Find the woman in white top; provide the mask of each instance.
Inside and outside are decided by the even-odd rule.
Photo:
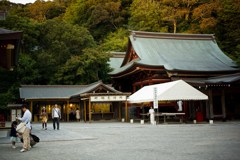
[[[77,121],[80,121],[80,111],[77,107],[76,113],[76,117]]]
[[[155,123],[155,117],[154,113],[155,113],[154,109],[152,107],[149,109],[150,119],[150,123],[153,124]]]

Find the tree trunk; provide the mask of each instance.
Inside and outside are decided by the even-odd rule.
[[[176,20],[173,20],[174,33],[176,33],[177,25]]]

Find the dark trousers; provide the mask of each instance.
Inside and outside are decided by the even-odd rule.
[[[56,125],[55,127],[55,123],[57,123],[57,128],[59,131],[59,118],[53,118],[53,127],[55,131]]]
[[[45,128],[43,127],[47,128],[47,123],[45,122],[42,123],[42,128]]]

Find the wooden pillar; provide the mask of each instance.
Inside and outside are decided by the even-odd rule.
[[[136,92],[136,85],[133,85],[133,93]]]
[[[143,104],[142,109],[142,113],[145,114],[145,109]],[[141,119],[142,118],[143,121],[145,119],[145,115],[142,115]]]
[[[223,118],[224,120],[226,117],[226,111],[225,98],[225,92],[226,91],[222,90],[221,97],[222,110]]]
[[[66,108],[67,120],[65,121],[69,122],[69,101],[68,99]]]
[[[33,115],[33,101],[30,101],[30,111]]]
[[[121,120],[121,106],[122,102],[118,102],[119,112],[118,111],[119,116],[119,120]]]
[[[189,109],[188,111],[189,105],[187,101],[183,101],[183,112],[185,113],[184,118],[186,121],[189,116]]]
[[[87,111],[86,108],[87,110],[86,105],[86,100],[84,100],[84,120],[86,123],[87,117]]]
[[[209,105],[208,101],[205,101],[206,105],[205,103],[206,107],[206,112],[205,115],[206,113],[206,118],[209,119],[210,119],[209,106]]]
[[[128,110],[127,101],[125,101],[125,120],[128,121]]]
[[[213,107],[213,97],[212,90],[209,90],[209,109],[210,115],[210,119],[214,118]]]
[[[91,101],[89,96],[89,123],[91,123],[92,114],[91,105]]]

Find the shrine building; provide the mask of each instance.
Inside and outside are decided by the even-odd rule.
[[[16,77],[14,72],[12,72],[15,68],[17,64],[18,60],[19,52],[20,48],[20,44],[22,36],[23,33],[20,31],[14,31],[1,28],[0,29],[0,81],[2,85],[0,87],[0,92],[5,93],[3,92],[7,92],[8,87],[12,85],[15,81],[15,77]],[[1,112],[0,115],[0,127],[2,126],[4,127],[5,126],[5,122],[7,119],[5,114]],[[5,12],[0,12],[0,20],[3,20],[5,17]]]
[[[17,63],[18,59],[19,52],[22,33],[21,31],[14,31],[1,28],[0,29],[0,67],[9,70],[13,70]]]
[[[61,116],[63,121],[75,121],[75,112],[78,108],[80,111],[80,117],[81,121],[90,121],[88,122],[99,120],[120,120],[127,117],[127,102],[126,104],[127,98],[131,93],[124,93],[116,90],[109,85],[102,83],[102,80],[94,83],[86,85],[22,85],[19,90],[20,90],[20,98],[24,100],[29,104],[31,113],[33,114],[33,121],[37,122],[40,121],[40,117],[42,108],[45,107],[47,111],[50,121],[52,117],[52,110],[56,103],[61,112]]]
[[[183,101],[183,112],[186,113],[185,119],[196,119],[196,112],[201,112],[203,120],[216,119],[240,119],[240,68],[235,62],[223,53],[219,47],[213,34],[183,34],[161,33],[136,31],[132,31],[129,37],[128,47],[124,57],[122,58],[118,56],[112,57],[117,62],[121,61],[123,62],[110,73],[115,89],[125,92],[129,92],[133,93],[147,85],[157,84],[181,79],[208,96],[209,100],[207,101]],[[177,105],[176,101],[164,101],[158,103],[160,112],[176,112]],[[129,108],[131,111],[131,106],[134,106],[130,114],[131,118],[140,118],[140,114],[143,106],[149,106],[149,104],[141,104],[137,105],[129,104]]]

